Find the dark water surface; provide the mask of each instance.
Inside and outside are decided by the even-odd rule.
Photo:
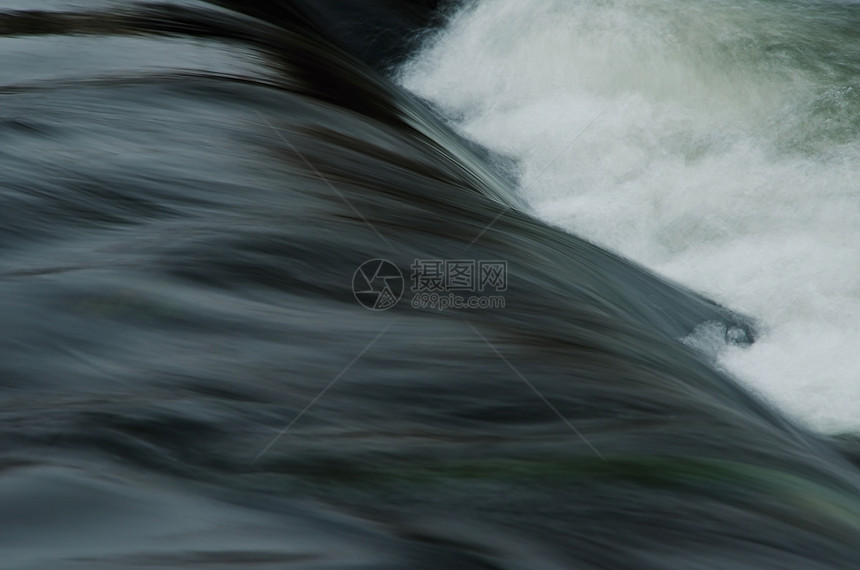
[[[748,343],[755,335],[747,320],[588,243],[522,214],[503,160],[458,138],[434,112],[385,78],[439,18],[439,2],[301,0],[233,3],[4,2],[0,23],[0,433],[0,567],[11,568],[856,568],[860,562],[860,473],[833,444],[796,428],[678,340],[710,322],[731,342]],[[356,267],[380,257],[407,271],[414,260],[504,260],[509,266],[504,310],[411,308],[411,293],[388,311],[370,311],[357,304],[351,287]]]

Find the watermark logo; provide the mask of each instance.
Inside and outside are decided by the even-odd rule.
[[[352,285],[355,298],[363,307],[371,310],[382,311],[389,309],[397,304],[404,292],[405,282],[402,272],[395,264],[383,259],[373,259],[362,264],[354,273]]]
[[[409,282],[412,294],[411,306],[416,309],[496,309],[505,307],[505,297],[497,294],[508,290],[508,268],[506,260],[466,260],[416,259],[410,267],[411,271]],[[353,292],[361,305],[372,310],[386,310],[396,305],[404,294],[405,282],[402,272],[392,262],[375,258],[362,264],[353,276]]]

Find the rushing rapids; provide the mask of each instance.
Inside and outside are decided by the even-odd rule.
[[[798,427],[718,370],[711,355],[681,341],[704,326],[719,342],[747,345],[755,339],[749,320],[610,252],[529,216],[513,186],[511,161],[462,138],[426,103],[400,88],[388,76],[418,46],[425,30],[440,22],[440,3],[385,0],[111,4],[4,2],[0,25],[4,63],[0,92],[0,311],[1,565],[7,568],[772,568],[855,568],[860,558],[860,479],[850,442],[837,444]],[[401,301],[373,312],[361,306],[355,288],[357,267],[378,258],[406,274],[420,259],[505,262],[504,308],[447,310],[415,304],[408,278]]]

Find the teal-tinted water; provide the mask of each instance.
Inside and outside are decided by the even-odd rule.
[[[828,432],[857,431],[860,406],[860,263],[860,6],[856,2],[567,0],[489,0],[466,3],[401,71],[401,83],[434,103],[466,136],[518,161],[519,188],[531,211],[544,220],[611,249],[751,315],[759,324],[760,340],[752,349],[721,351],[718,361],[747,385],[811,427]],[[691,342],[707,344],[707,334]]]
[[[441,19],[437,2],[350,0],[267,2],[178,2],[154,5],[99,2],[4,3],[0,19],[0,337],[0,567],[13,569],[220,568],[540,569],[553,568],[856,568],[860,553],[860,484],[856,446],[802,429],[714,366],[714,353],[754,354],[769,333],[728,299],[718,303],[530,215],[533,198],[516,187],[529,160],[475,144],[391,78]],[[421,307],[409,271],[436,261],[506,265],[505,282],[445,283],[468,308]],[[399,302],[369,311],[359,302],[402,286],[407,292]],[[385,274],[361,275],[356,270],[375,258],[389,261]],[[505,302],[481,308],[488,288]],[[452,71],[452,88],[465,86]]]

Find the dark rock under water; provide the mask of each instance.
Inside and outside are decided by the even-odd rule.
[[[439,17],[441,1],[299,1],[132,4],[73,11],[45,1],[46,12],[6,10],[0,17],[4,61],[0,87],[0,567],[12,568],[856,568],[860,562],[860,479],[849,440],[835,445],[792,425],[679,340],[706,323],[716,323],[733,343],[753,340],[747,320],[608,252],[526,216],[495,158],[456,136],[432,110],[384,77]],[[405,272],[417,260],[504,260],[509,265],[504,309],[414,310],[406,297],[387,311],[367,311],[351,291],[356,268],[369,259],[387,259]]]

